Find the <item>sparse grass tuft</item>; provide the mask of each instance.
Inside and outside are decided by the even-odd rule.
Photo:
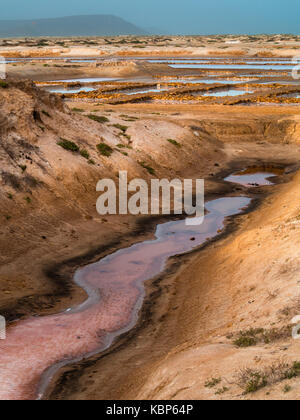
[[[122,133],[119,134],[124,137],[128,140],[129,143],[131,140],[131,136],[127,134],[122,132]]]
[[[245,389],[245,394],[253,393],[263,388],[268,385],[267,378],[263,375],[262,375],[258,372],[251,372],[249,380],[246,384]]]
[[[238,337],[234,340],[233,344],[237,346],[238,347],[244,348],[252,346],[255,346],[257,343],[257,336],[258,334],[262,334],[265,330],[260,328],[255,329],[251,328],[251,329],[245,331],[241,331],[238,333]]]
[[[113,149],[108,145],[104,143],[101,143],[97,145],[97,148],[101,155],[102,155],[106,157],[110,157],[113,152]]]
[[[224,386],[224,387],[221,388],[216,391],[215,395],[221,395],[227,392],[228,390],[229,392],[229,388],[228,388]]]
[[[89,159],[90,156],[88,151],[84,149],[80,150],[80,155],[86,159]]]
[[[73,109],[72,107],[72,111],[75,112],[81,113],[85,111],[83,109],[74,107]]]
[[[98,116],[90,114],[86,116],[88,117],[88,118],[99,123],[104,123],[109,122],[109,119],[107,117],[103,116]]]
[[[283,339],[289,338],[291,335],[291,329],[290,325],[288,325],[281,328],[273,328],[269,330],[265,330],[262,336],[263,341],[266,345],[267,344]]]
[[[285,379],[292,379],[300,376],[300,362],[294,362],[292,366],[286,370],[286,371],[284,375]]]
[[[207,388],[212,388],[221,383],[222,379],[220,377],[218,378],[212,378],[206,381],[204,385]]]
[[[0,87],[3,88],[7,88],[8,87],[8,83],[2,80],[0,80]]]
[[[269,385],[272,385],[288,379],[292,379],[300,376],[300,362],[296,361],[291,364],[286,363],[282,362],[275,363],[262,369],[258,370],[247,368],[240,371],[237,376],[237,383],[243,390],[245,394],[253,393]]]
[[[123,125],[119,124],[115,124],[112,126],[118,129],[124,133],[126,133],[126,132],[128,128],[128,126]]]
[[[251,329],[244,331],[240,331],[232,343],[238,347],[244,348],[257,345],[259,343],[263,343],[267,344],[283,339],[290,337],[291,333],[291,326],[284,326],[280,328],[273,328],[269,330],[265,330],[262,328]]]
[[[123,121],[132,122],[136,121],[140,118],[132,116],[130,116],[125,114],[121,114],[123,115],[120,115],[120,119],[121,117]]]
[[[43,110],[42,109],[42,113],[48,117],[51,118],[51,116],[47,111]]]
[[[168,142],[177,147],[180,148],[183,146],[175,140],[173,139],[167,139]]]
[[[117,148],[121,149],[125,148],[130,149],[132,149],[132,147],[127,145],[125,145],[121,143],[117,145]]]
[[[19,165],[20,169],[21,167],[22,172],[25,172],[27,168],[27,166],[25,165]]]
[[[140,165],[150,173],[148,174],[155,175],[155,171],[152,167],[148,165],[144,162],[139,162]]]
[[[255,346],[257,343],[256,339],[253,337],[241,336],[243,337],[240,337],[233,342],[234,345],[241,348],[245,348],[253,346]]]
[[[77,144],[71,141],[61,138],[61,142],[60,140],[57,144],[66,150],[73,152],[78,152],[79,150],[79,148]]]

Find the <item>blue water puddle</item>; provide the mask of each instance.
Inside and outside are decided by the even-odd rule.
[[[251,173],[251,170],[246,170],[233,174],[232,174],[224,180],[227,182],[230,182],[235,183],[246,186],[256,186],[273,185],[272,181],[269,179],[277,175],[273,172],[266,172],[268,171],[263,172],[258,171],[254,173]]]

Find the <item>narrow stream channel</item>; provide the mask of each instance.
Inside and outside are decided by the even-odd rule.
[[[69,363],[78,361],[107,349],[116,337],[129,330],[136,324],[145,294],[143,282],[154,277],[163,271],[167,260],[172,256],[185,253],[222,233],[226,217],[239,214],[251,204],[251,198],[245,196],[220,198],[206,203],[207,214],[201,226],[186,226],[185,220],[170,221],[157,226],[154,240],[148,240],[118,251],[94,263],[77,270],[73,280],[88,293],[88,299],[83,303],[62,313],[50,316],[32,318],[17,322],[8,329],[7,340],[0,342],[0,400],[32,399],[41,398],[54,374],[63,366]],[[274,171],[262,172],[254,169],[252,172],[233,174],[227,181],[254,186],[271,184],[268,178],[277,175]]]

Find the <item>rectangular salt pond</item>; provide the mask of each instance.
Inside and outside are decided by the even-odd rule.
[[[176,79],[172,80],[168,80],[167,82],[162,82],[162,84],[167,83],[182,83],[189,84],[187,83],[194,84],[202,83],[207,84],[213,84],[217,83],[224,84],[231,84],[244,83],[248,81],[249,80],[228,80],[208,79],[190,79],[192,80],[184,79]]]
[[[117,93],[123,94],[121,93],[128,95],[140,94],[147,93],[154,93],[163,92],[168,90],[170,89],[161,89],[149,88],[151,89],[143,90],[137,90],[129,92],[119,92]],[[116,93],[115,91],[114,93]]]
[[[209,62],[220,61],[224,61],[224,63],[228,64],[232,63],[237,65],[242,62],[246,64],[253,65],[276,65],[274,64],[283,65],[291,65],[294,63],[290,60],[251,60],[249,59],[245,60],[241,57],[242,58],[233,59],[221,57],[216,58],[212,58],[190,59],[192,58],[186,59],[174,59],[170,58],[162,59],[149,59],[146,61],[153,63],[159,63],[182,64],[209,64]]]
[[[298,93],[293,93],[285,94],[280,97],[284,98],[295,98],[299,99],[300,97],[300,93],[296,92]]]
[[[211,97],[230,97],[253,93],[253,91],[237,90],[230,89],[226,91],[211,92],[202,94],[200,94],[200,96]]]
[[[268,65],[246,64],[241,65],[235,64],[204,64],[200,63],[194,64],[196,63],[190,64],[182,63],[180,64],[171,64],[170,67],[175,68],[182,69],[186,68],[197,69],[226,69],[224,70],[231,69],[241,69],[239,70],[252,69],[250,68],[261,70],[270,70],[274,71],[279,70],[292,70],[294,66],[289,64],[290,65]]]
[[[96,88],[88,87],[83,87],[71,89],[60,87],[52,87],[50,88],[46,88],[47,91],[53,93],[58,93],[65,94],[70,93],[74,94],[75,93],[86,92],[90,92],[96,90]]]
[[[51,83],[55,82],[64,83],[88,83],[99,82],[114,81],[121,80],[118,78],[109,78],[103,77],[101,78],[79,78],[58,80],[50,81]]]

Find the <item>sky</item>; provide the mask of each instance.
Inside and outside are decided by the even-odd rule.
[[[294,0],[166,0],[49,0],[45,1],[37,0],[9,0],[1,10],[0,19],[31,19],[79,15],[102,14],[113,14],[123,18],[147,30],[154,28],[162,33],[179,34],[232,34],[281,33],[289,33],[300,34],[299,18],[300,14],[300,0]]]

